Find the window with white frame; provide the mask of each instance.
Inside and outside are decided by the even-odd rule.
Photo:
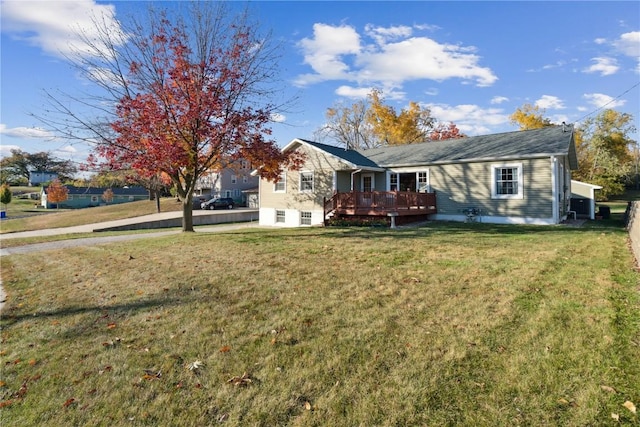
[[[390,191],[398,191],[398,174],[396,173],[392,173],[390,176]]]
[[[277,181],[275,182],[274,187],[274,192],[285,192],[286,190],[286,172],[283,171],[280,175]]]
[[[73,200],[73,196],[74,195],[70,194],[67,196],[67,200]]]
[[[285,223],[285,211],[283,210],[276,210],[276,223]]]
[[[417,175],[417,191],[423,193],[428,192],[428,172],[418,172]]]
[[[248,183],[248,177],[245,175],[243,175],[242,178],[243,183]]]
[[[98,196],[91,196],[91,202],[98,202]]]
[[[492,173],[492,198],[497,199],[523,199],[523,168],[521,163],[517,163],[513,164],[491,165]]]
[[[231,177],[231,182],[232,184],[236,184],[237,180],[237,176],[234,174],[232,174]]]
[[[300,192],[312,192],[314,188],[314,175],[313,171],[305,171],[300,173],[300,182],[299,186]]]
[[[300,215],[300,224],[303,225],[311,225],[312,217],[312,213],[308,211],[302,211]]]

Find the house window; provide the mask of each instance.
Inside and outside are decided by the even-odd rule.
[[[308,172],[300,172],[300,192],[312,192],[314,188],[314,174],[311,170],[311,172],[307,171]]]
[[[285,223],[285,211],[283,210],[276,210],[276,223]]]
[[[427,192],[429,191],[428,178],[428,172],[418,172],[417,175],[417,191],[423,193]]]
[[[286,190],[286,172],[283,171],[280,175],[274,186],[274,192],[285,192]]]
[[[244,174],[242,178],[243,182],[243,183],[247,183],[248,181],[248,177],[245,175]]]
[[[98,202],[98,196],[94,196],[96,195],[92,196],[91,197],[91,202]]]
[[[237,176],[234,174],[232,175],[231,176],[231,182],[232,184],[236,184],[237,180]]]
[[[238,189],[234,189],[233,194],[234,192],[234,197],[240,197],[240,190]]]
[[[231,190],[225,190],[225,197],[228,198],[232,197],[232,193]]]
[[[492,165],[492,198],[497,199],[523,199],[523,168],[521,163],[518,164],[514,164]]]
[[[311,225],[312,213],[307,211],[303,211],[301,212],[300,223],[302,225]]]
[[[73,195],[69,194],[67,197],[67,200],[73,200]]]
[[[128,199],[129,201],[133,201],[134,200],[134,196],[129,196]]]
[[[398,174],[396,173],[392,173],[390,176],[390,191],[398,191]]]

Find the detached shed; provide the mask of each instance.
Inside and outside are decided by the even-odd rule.
[[[576,217],[592,219],[595,219],[595,208],[596,202],[595,195],[595,191],[603,188],[600,186],[574,180],[571,180],[571,193],[570,210],[576,213]]]

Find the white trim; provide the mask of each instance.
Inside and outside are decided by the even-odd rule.
[[[523,187],[524,189],[523,180],[523,163],[495,163],[490,165],[491,171],[491,199],[524,199]],[[498,194],[496,185],[497,183],[496,174],[496,170],[500,168],[512,168],[517,169],[517,194]]]
[[[286,193],[287,183],[287,172],[283,170],[280,176],[280,177],[277,181],[273,183],[273,192],[276,193]],[[283,190],[278,190],[276,186],[276,185],[281,182],[285,185]]]
[[[502,224],[535,225],[553,225],[557,224],[553,218],[516,217],[489,216],[481,215],[481,223]],[[467,220],[467,215],[436,214],[429,215],[429,220],[442,221],[450,221],[463,222]]]
[[[558,187],[558,181],[557,177],[558,173],[558,159],[554,156],[550,156],[551,168],[551,178],[552,200],[552,209],[553,219],[555,223],[560,223],[559,216],[560,215],[559,208],[559,203],[558,199],[559,195],[557,185]]]
[[[362,173],[360,178],[360,182],[361,186],[360,187],[361,191],[365,192],[364,183],[364,177],[371,178],[371,190],[369,191],[375,191],[375,175],[372,173]]]
[[[302,170],[299,172],[299,176],[298,191],[301,193],[310,193],[314,191],[315,189],[315,174],[313,170]],[[302,189],[302,180],[303,174],[311,174],[311,189]]]

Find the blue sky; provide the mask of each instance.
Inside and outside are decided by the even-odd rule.
[[[374,88],[382,89],[387,104],[399,110],[413,100],[428,108],[437,120],[455,123],[468,136],[516,130],[508,116],[525,103],[539,105],[554,122],[578,123],[604,106],[634,115],[636,127],[640,129],[640,1],[571,2],[431,2],[423,1],[401,2],[315,2],[259,1],[251,3],[255,18],[283,45],[282,76],[290,95],[299,97],[298,103],[273,126],[273,135],[282,147],[295,137],[312,138],[314,131],[323,125],[327,108],[338,102],[351,104]],[[43,90],[72,92],[86,84],[64,60],[61,54],[73,40],[71,28],[86,26],[91,12],[115,11],[115,18],[148,7],[142,2],[120,2],[84,0],[50,1],[10,0],[1,2],[1,21],[0,154],[6,155],[12,147],[29,152],[49,151],[59,158],[84,161],[90,148],[57,138],[30,114],[41,115],[46,106]],[[157,2],[168,7],[174,6],[169,2]]]

